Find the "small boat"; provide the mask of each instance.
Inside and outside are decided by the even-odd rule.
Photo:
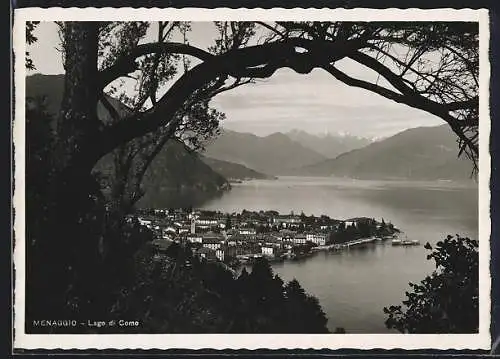
[[[415,239],[413,240],[405,240],[400,244],[407,246],[418,245],[421,243],[417,240]]]
[[[398,245],[400,245],[404,242],[400,239],[396,239],[398,238],[392,240],[392,244],[393,246]]]

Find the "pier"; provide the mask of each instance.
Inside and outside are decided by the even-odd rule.
[[[352,246],[357,245],[374,242],[376,239],[375,237],[371,237],[369,238],[363,238],[351,241],[344,243],[344,246],[348,248]]]
[[[362,238],[350,241],[343,243],[339,243],[322,246],[313,247],[312,249],[313,251],[334,250],[340,250],[344,248],[350,248],[351,246],[360,245],[362,244],[374,242],[376,239],[376,237],[371,237],[369,238]]]

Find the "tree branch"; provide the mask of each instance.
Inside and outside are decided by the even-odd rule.
[[[405,90],[405,94],[400,94],[380,86],[367,82],[353,78],[340,71],[333,66],[323,66],[325,70],[341,81],[349,85],[369,90],[396,102],[405,104],[412,107],[426,111],[439,117],[446,121],[459,138],[472,152],[475,157],[478,153],[477,147],[473,142],[473,140],[467,137],[462,130],[464,122],[450,115],[449,111],[455,109],[468,108],[479,100],[476,98],[464,102],[448,103],[449,107],[433,101],[424,97],[416,92],[410,92]],[[387,72],[389,69],[383,69],[379,66],[375,66],[379,69],[383,70],[382,76],[392,78]],[[371,61],[367,61],[364,63],[371,63]]]
[[[287,37],[284,33],[280,31],[276,28],[270,25],[265,23],[266,22],[257,21],[256,24],[260,25],[266,28],[272,32],[277,35],[282,39],[284,39]]]
[[[477,96],[473,97],[468,100],[449,102],[445,104],[444,105],[448,111],[453,111],[463,109],[474,108],[479,106],[479,98],[480,97]]]
[[[186,44],[169,42],[165,43],[153,43],[139,45],[128,54],[121,57],[112,65],[100,72],[99,84],[101,89],[114,80],[136,70],[135,59],[148,54],[157,52],[182,54],[194,56],[203,61],[207,61],[218,56],[222,61],[226,61],[229,69],[226,73],[236,77],[249,77],[266,78],[270,76],[280,67],[288,67],[283,61],[293,55],[297,58],[301,55],[295,51],[295,47],[302,47],[315,54],[316,62],[332,62],[336,61],[366,44],[365,38],[334,42],[322,40],[314,40],[299,38],[294,38],[242,48],[234,48],[223,54],[216,56],[211,54],[204,50]],[[301,70],[299,64],[304,62],[299,61],[294,64],[297,68],[291,68],[300,73],[307,73],[311,70]],[[273,60],[281,61],[279,67],[267,66],[261,66]],[[310,56],[311,61],[314,56]],[[246,64],[241,66],[241,62]]]
[[[157,42],[155,43],[141,44],[136,47],[129,53],[118,58],[113,65],[101,71],[100,72],[99,84],[101,89],[103,88],[116,79],[129,73],[135,71],[137,67],[135,61],[138,58],[153,53],[172,53],[183,54],[193,56],[205,61],[214,56],[206,51],[183,43],[165,42]]]
[[[141,136],[158,128],[165,125],[176,127],[179,120],[174,119],[175,112],[180,108],[196,89],[202,88],[208,83],[218,77],[230,75],[239,78],[266,78],[272,75],[279,68],[288,67],[299,73],[309,73],[314,67],[318,67],[326,63],[336,61],[350,54],[361,45],[360,39],[340,42],[315,41],[304,39],[291,39],[280,42],[276,42],[230,50],[226,53],[217,56],[209,55],[205,61],[191,69],[178,79],[158,102],[156,106],[142,113],[136,113],[105,129],[100,134],[100,141],[101,147],[95,146],[96,156],[101,157],[119,145]],[[166,48],[158,47],[158,43],[151,46],[142,46],[139,51],[133,51],[134,55],[141,54],[152,49],[180,49],[184,51],[196,49],[182,44],[165,44]],[[122,73],[122,69],[115,64],[101,74],[106,79]],[[304,53],[295,51],[296,46],[310,50]],[[122,63],[123,59],[116,62]]]
[[[115,122],[116,122],[120,121],[121,117],[117,110],[116,109],[109,101],[106,94],[104,93],[102,93],[100,99],[102,103],[108,112]]]
[[[349,55],[350,58],[359,63],[364,65],[382,75],[393,86],[404,95],[411,95],[413,92],[413,90],[405,84],[401,77],[393,72],[387,67],[381,63],[377,60],[370,56],[358,51],[354,53]]]
[[[405,97],[400,94],[378,85],[351,77],[339,70],[333,65],[323,66],[323,69],[332,75],[337,79],[346,84],[355,87],[362,88],[375,93],[399,103],[405,103]]]

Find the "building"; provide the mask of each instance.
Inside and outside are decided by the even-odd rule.
[[[185,226],[180,227],[178,231],[179,235],[180,234],[190,233],[191,231],[191,227],[189,226],[183,225]]]
[[[320,246],[324,246],[326,244],[327,236],[327,235],[323,233],[319,233],[309,232],[311,233],[306,233],[306,241],[309,241],[314,243]]]
[[[139,224],[145,226],[149,228],[151,228],[152,222],[151,220],[147,220],[139,217],[138,220]]]
[[[203,247],[208,248],[214,250],[216,250],[222,246],[221,242],[217,240],[207,239],[204,238],[202,242]]]
[[[209,248],[215,251],[216,250],[221,247],[224,242],[224,238],[222,235],[214,233],[207,233],[203,235],[202,236],[202,243],[203,247]]]
[[[230,237],[228,237],[228,242],[235,242],[237,246],[238,245],[241,245],[251,243],[255,243],[257,240],[256,236],[250,236],[240,235],[239,233],[234,235],[233,235]]]
[[[293,239],[297,233],[296,232],[291,230],[283,229],[284,230],[280,230],[276,235],[276,238],[281,241],[287,242],[289,241],[293,241]]]
[[[239,234],[242,235],[256,235],[256,231],[255,228],[242,228],[239,230]]]
[[[292,241],[294,244],[299,245],[306,244],[307,240],[306,235],[304,234],[297,234],[293,237]]]
[[[224,260],[229,258],[234,257],[237,255],[237,249],[234,247],[222,246],[216,250],[216,256],[220,261],[224,261]]]
[[[192,234],[188,234],[186,238],[188,242],[195,243],[202,243],[203,239],[204,238],[201,235],[197,234],[190,233]]]
[[[168,227],[163,228],[163,232],[166,233],[171,234],[175,234],[177,233],[177,229],[175,227],[171,226],[166,226]]]
[[[215,250],[209,249],[211,248],[202,247],[195,252],[198,256],[207,260],[216,260],[217,258]]]
[[[227,240],[227,245],[230,246],[237,246],[238,243],[237,242],[235,239],[232,238]]]
[[[284,228],[298,228],[302,223],[302,219],[298,216],[279,216],[273,218],[273,224],[275,225],[279,225]]]
[[[225,256],[225,252],[224,248],[218,248],[218,250],[217,248],[215,252],[216,254],[216,258],[221,261],[224,261]]]
[[[217,219],[208,217],[200,217],[196,219],[196,224],[202,226],[217,226],[219,222],[218,221]]]
[[[260,240],[263,246],[271,247],[280,248],[283,246],[283,242],[275,236],[273,235],[266,235],[260,238]]]
[[[215,250],[215,255],[218,260],[223,261],[229,258],[234,257],[236,256],[238,251],[236,247],[232,246],[225,245],[221,243],[219,243],[219,248],[218,246]],[[208,248],[212,250],[214,249],[210,248]]]
[[[190,233],[192,234],[196,233],[196,222],[194,218],[191,220]]]
[[[269,246],[265,245],[261,247],[261,249],[262,255],[267,256],[274,256],[275,254],[275,248],[273,246]]]

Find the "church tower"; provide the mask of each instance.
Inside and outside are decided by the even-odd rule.
[[[193,213],[191,215],[191,234],[195,234],[195,230],[196,230],[195,226],[196,224],[196,220],[197,216]]]

